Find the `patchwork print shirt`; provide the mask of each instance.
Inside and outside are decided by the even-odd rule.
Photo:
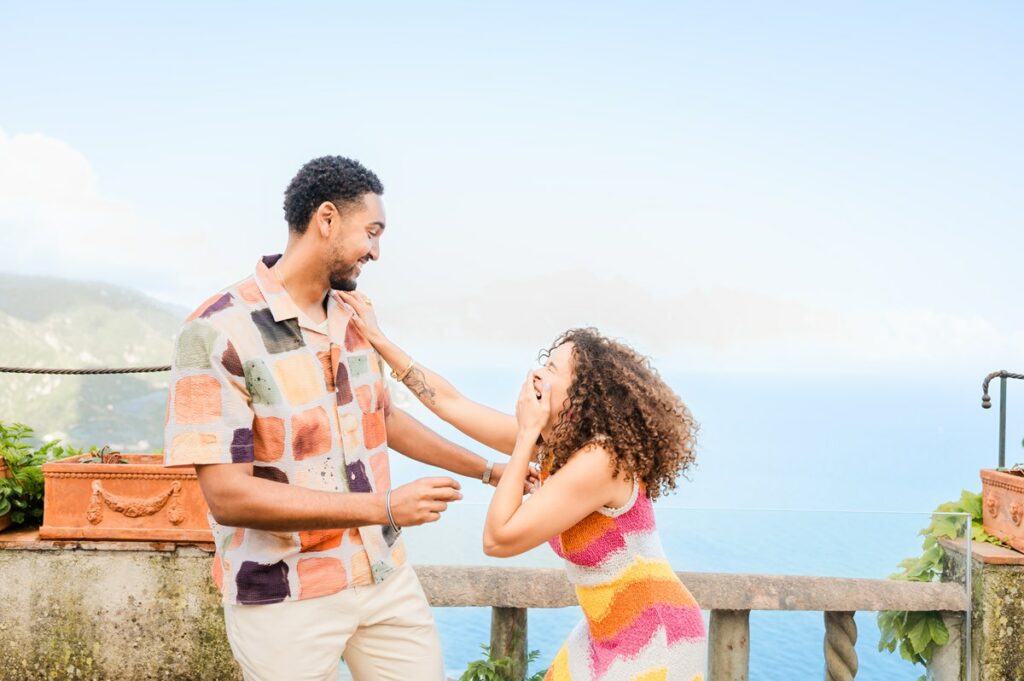
[[[165,439],[165,465],[253,463],[255,476],[281,483],[334,492],[383,492],[390,486],[385,419],[391,408],[381,359],[350,322],[351,311],[333,291],[328,297],[326,333],[303,314],[282,286],[273,268],[280,255],[264,257],[253,275],[209,299],[188,318],[177,339],[170,383]],[[295,532],[278,532],[220,526],[210,517],[217,549],[212,572],[226,603],[252,604],[304,599],[335,593],[345,588],[382,582],[405,558],[404,547],[388,526]]]

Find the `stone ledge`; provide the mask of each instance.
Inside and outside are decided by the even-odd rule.
[[[970,547],[972,559],[987,565],[1003,565],[1024,566],[1024,554],[1012,549],[983,542],[972,541]],[[943,539],[938,540],[945,549],[960,555],[965,555],[967,550],[965,538],[953,539]]]
[[[950,583],[927,583],[890,580],[800,576],[679,572],[678,576],[687,586],[703,610],[840,611],[879,611],[888,610],[965,612],[967,608],[967,593],[961,585]],[[415,566],[416,571],[432,606],[448,607],[487,606],[537,608],[557,608],[577,605],[575,592],[561,569],[446,566]]]
[[[215,549],[214,544],[205,542],[187,543],[160,541],[118,541],[96,540],[40,540],[37,527],[27,527],[0,532],[0,550],[19,550],[38,551],[61,550],[110,551],[138,551],[171,552],[182,550],[197,549],[206,553],[213,553]]]
[[[925,610],[966,611],[966,593],[960,585],[949,583],[921,583],[886,580],[801,576],[701,573],[677,573],[704,610],[840,611]],[[431,605],[442,607],[463,607],[486,606],[536,608],[560,608],[578,604],[574,591],[562,569],[465,566],[415,566]],[[179,555],[202,555],[214,552],[213,544],[180,544],[171,542],[58,540],[40,540],[35,527],[0,533],[0,550],[45,551],[134,552],[175,553]],[[1004,549],[1005,554],[1021,555]]]

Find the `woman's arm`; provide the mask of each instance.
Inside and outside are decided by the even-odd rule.
[[[520,491],[536,447],[537,439],[550,411],[550,388],[544,385],[540,401],[535,397],[534,376],[532,372],[523,387],[517,406],[518,436],[511,459],[498,484],[487,514],[483,536],[484,550],[487,555],[499,557],[514,556],[529,550],[566,530],[611,501],[625,483],[624,478],[614,478],[610,455],[602,446],[595,444],[576,452],[565,465],[532,495],[528,503],[524,503]]]
[[[341,297],[357,312],[352,321],[393,370],[402,377],[402,381],[423,404],[438,416],[475,440],[500,452],[511,454],[516,442],[517,427],[515,417],[491,408],[467,398],[461,394],[443,377],[418,363],[409,368],[412,363],[411,356],[386,337],[380,329],[373,310],[360,293],[340,292]]]

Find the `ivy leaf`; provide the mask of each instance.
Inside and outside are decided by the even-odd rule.
[[[923,656],[928,647],[932,642],[931,630],[928,619],[921,618],[908,630],[907,637],[911,645],[914,652]]]
[[[918,656],[913,651],[910,643],[908,639],[904,638],[900,644],[899,650],[902,658],[913,663],[918,663]]]
[[[903,568],[904,571],[908,571],[914,568],[915,565],[918,564],[918,559],[914,558],[905,558],[899,562],[898,568],[899,567]]]
[[[982,516],[982,498],[980,494],[971,492],[963,489],[961,496],[960,504],[963,511],[977,518]]]
[[[935,547],[928,551],[920,558],[915,561],[906,562],[904,579],[915,581],[933,581],[937,571],[940,566],[940,560],[942,553],[941,548]]]
[[[960,536],[963,523],[962,519],[957,516],[944,516],[936,520],[929,534],[934,538],[943,537],[953,539]]]
[[[878,645],[879,652],[885,651],[894,652],[897,644],[897,639],[896,620],[899,613],[893,611],[879,612],[877,618],[878,626],[881,634]]]
[[[931,638],[937,646],[942,646],[947,644],[949,640],[949,632],[940,616],[936,616],[928,619]]]
[[[942,547],[936,544],[927,550],[923,555],[921,559],[922,561],[934,566],[939,565],[944,555],[944,551]]]
[[[909,640],[914,652],[918,653],[926,664],[930,661],[935,650],[935,646],[932,640],[932,624],[938,617],[937,613],[930,612],[907,632],[907,639]],[[941,626],[941,619],[939,623]]]

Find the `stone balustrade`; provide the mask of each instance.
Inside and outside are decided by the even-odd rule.
[[[225,640],[219,597],[209,577],[211,547],[139,542],[77,542],[41,541],[31,533],[0,533],[0,679],[58,678],[215,680],[240,678]],[[746,681],[749,677],[749,613],[753,610],[822,611],[826,630],[823,653],[826,678],[845,681],[855,678],[857,666],[853,612],[887,610],[942,611],[953,634],[950,644],[937,655],[931,671],[934,681],[961,681],[960,637],[967,605],[964,587],[957,584],[794,576],[680,573],[682,579],[710,616],[709,681]],[[527,647],[526,615],[528,608],[557,608],[576,605],[575,595],[562,570],[496,567],[416,566],[431,605],[449,607],[493,607],[491,636],[494,653],[515,658],[523,672]]]

